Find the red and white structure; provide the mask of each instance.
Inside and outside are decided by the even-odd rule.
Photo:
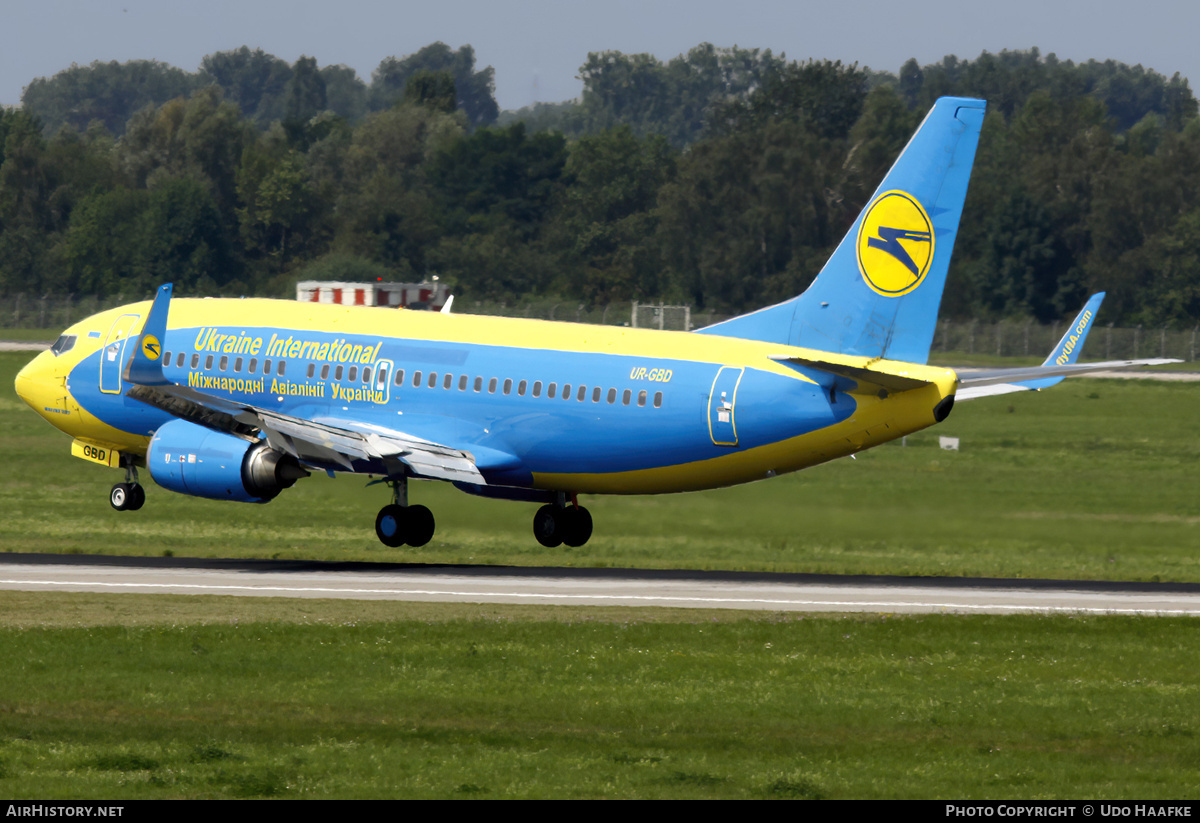
[[[440,310],[449,296],[449,286],[437,282],[407,283],[358,283],[323,281],[302,281],[297,284],[296,300],[302,302],[389,307],[403,307],[421,303],[431,309]]]

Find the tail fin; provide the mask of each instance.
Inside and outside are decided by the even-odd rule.
[[[782,343],[830,352],[926,363],[986,106],[983,100],[941,97],[934,106],[811,286],[801,295],[783,303],[701,329],[703,333]]]

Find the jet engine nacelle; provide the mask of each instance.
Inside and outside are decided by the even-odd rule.
[[[294,458],[274,450],[264,441],[250,442],[231,435],[211,430],[184,420],[176,419],[161,426],[150,441],[147,453],[147,463],[151,476],[160,486],[179,493],[214,499],[261,503],[271,500],[283,489],[292,486],[298,478],[310,476]]]

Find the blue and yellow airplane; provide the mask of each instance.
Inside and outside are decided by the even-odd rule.
[[[689,334],[417,311],[249,299],[171,299],[171,285],[161,286],[154,300],[99,313],[74,325],[17,375],[16,392],[40,415],[73,438],[73,455],[127,472],[109,494],[113,509],[137,510],[146,499],[136,471],[144,466],[160,487],[199,497],[263,503],[314,471],[368,473],[390,484],[393,499],[376,516],[376,534],[386,546],[423,545],[434,535],[434,518],[425,506],[408,504],[408,478],[444,480],[471,494],[543,504],[534,516],[534,536],[545,546],[581,546],[592,534],[591,516],[577,501],[581,494],[650,494],[705,489],[764,479],[856,453],[943,421],[958,398],[1044,387],[1080,370],[1135,363],[1074,364],[1101,297],[1092,299],[1044,366],[964,376],[926,364],[985,109],[983,100],[939,99],[810,288],[793,299]]]

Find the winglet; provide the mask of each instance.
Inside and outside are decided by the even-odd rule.
[[[156,295],[142,331],[125,366],[123,377],[126,382],[142,385],[165,385],[169,383],[162,371],[162,345],[165,335],[172,291],[172,284],[161,285]]]
[[[1070,325],[1054,349],[1042,364],[1044,366],[1059,366],[1075,364],[1106,293],[1100,292],[1091,297]],[[1018,385],[1031,390],[1050,387],[1062,381],[1064,377],[1052,377],[1038,380],[1024,381]]]

